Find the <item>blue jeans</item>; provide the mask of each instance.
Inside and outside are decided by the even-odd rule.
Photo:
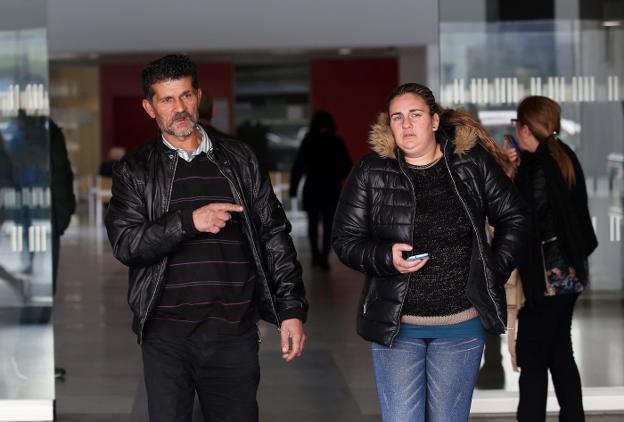
[[[473,391],[478,375],[485,342],[483,338],[451,338],[421,339],[416,338],[407,340],[395,340],[392,349],[372,342],[372,355],[378,394],[383,422],[461,422],[468,421]]]

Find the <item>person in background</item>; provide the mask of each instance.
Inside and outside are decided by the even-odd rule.
[[[159,125],[160,134],[122,159],[113,169],[112,197],[106,217],[106,227],[115,258],[130,267],[128,301],[134,315],[133,328],[141,345],[150,422],[190,422],[196,393],[205,419],[235,422],[258,421],[257,391],[260,375],[258,356],[259,341],[257,323],[260,318],[277,325],[280,331],[280,352],[287,363],[302,354],[305,341],[303,326],[308,309],[300,266],[289,232],[291,228],[281,205],[274,194],[269,177],[249,147],[236,140],[223,138],[198,122],[198,107],[202,94],[198,84],[196,65],[185,55],[168,55],[149,63],[142,72],[145,111]]]
[[[199,122],[200,123],[207,127],[212,131],[219,136],[223,138],[230,138],[231,136],[221,131],[215,127],[212,123],[214,112],[214,102],[212,97],[203,92],[202,98],[200,102],[198,110]]]
[[[336,134],[336,126],[333,118],[330,113],[323,111],[317,111],[312,117],[308,131],[303,139],[297,154],[291,174],[290,191],[290,197],[296,197],[301,178],[305,175],[305,183],[303,189],[303,209],[307,212],[308,222],[308,234],[312,255],[312,265],[317,266],[326,271],[330,269],[328,258],[331,246],[331,232],[334,215],[344,180],[352,167],[352,163],[343,141]],[[319,222],[322,222],[322,242],[319,248]]]
[[[386,108],[371,130],[370,143],[374,153],[363,158],[351,172],[341,195],[334,221],[333,245],[338,257],[348,266],[365,274],[365,285],[358,305],[357,332],[372,343],[372,357],[382,417],[385,422],[468,422],[472,395],[480,366],[486,333],[498,334],[506,330],[505,284],[512,270],[528,229],[527,211],[519,195],[500,165],[508,161],[505,153],[487,131],[464,111],[444,109],[437,104],[431,90],[421,84],[407,83],[390,92]],[[486,220],[495,230],[490,244],[486,235]]]
[[[540,96],[526,97],[519,105],[514,121],[517,140],[522,152],[521,158],[513,148],[508,148],[508,156],[517,166],[515,183],[524,199],[529,204],[533,230],[527,234],[525,259],[520,261],[519,270],[526,299],[525,306],[518,312],[517,363],[521,370],[519,381],[520,398],[517,413],[518,421],[543,422],[546,416],[548,374],[550,370],[560,409],[559,421],[584,421],[584,413],[580,376],[574,358],[571,339],[571,324],[575,302],[588,283],[587,258],[598,245],[589,213],[584,174],[575,153],[558,138],[561,128],[561,108],[554,100]]]
[[[111,178],[113,173],[113,165],[122,159],[126,152],[125,148],[116,146],[109,149],[107,156],[107,160],[101,163],[99,169],[98,174],[101,176]]]
[[[73,188],[73,174],[67,151],[65,137],[60,127],[51,119],[49,119],[50,141],[50,165],[51,187],[52,213],[53,277],[53,290],[56,292],[58,267],[60,252],[60,239],[69,225],[72,216],[75,211],[76,205],[76,201]]]
[[[60,239],[69,225],[76,206],[76,201],[73,188],[73,174],[67,152],[65,137],[62,131],[56,123],[51,119],[49,119],[50,143],[50,179],[52,211],[51,216],[52,225],[53,295],[55,294],[57,287],[58,272],[61,244]],[[67,371],[61,367],[55,367],[55,378],[63,378]]]

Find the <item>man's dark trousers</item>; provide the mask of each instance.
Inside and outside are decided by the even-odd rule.
[[[177,337],[157,335],[149,335],[145,337],[142,346],[145,382],[147,391],[150,422],[191,422],[194,398],[197,391],[205,422],[256,422],[258,418],[258,409],[256,395],[260,377],[258,358],[258,335],[255,327],[241,336],[217,336],[205,333],[196,333],[189,337]]]

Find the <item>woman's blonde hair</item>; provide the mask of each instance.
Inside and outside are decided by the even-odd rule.
[[[519,124],[526,125],[535,138],[541,143],[546,142],[550,153],[556,162],[568,187],[572,187],[576,182],[576,177],[574,165],[571,159],[559,143],[558,138],[561,128],[561,108],[557,103],[549,98],[541,96],[529,96],[523,100],[518,106],[517,111],[517,119]]]
[[[478,139],[479,144],[491,154],[497,162],[505,171],[509,170],[512,164],[501,146],[478,121],[463,109],[445,109],[437,103],[431,90],[427,87],[423,85],[415,83],[406,83],[396,88],[389,94],[385,110],[389,110],[389,106],[393,99],[401,95],[412,94],[421,97],[429,108],[430,115],[438,114],[440,118],[440,123],[442,127],[454,127],[456,138]]]

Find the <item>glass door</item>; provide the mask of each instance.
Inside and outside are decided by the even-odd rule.
[[[516,105],[527,95],[542,95],[552,98],[562,105],[562,140],[576,151],[585,172],[591,214],[600,245],[590,258],[590,288],[580,298],[576,308],[572,331],[575,354],[584,389],[586,411],[624,409],[624,336],[621,328],[624,320],[623,301],[624,293],[622,227],[622,200],[624,192],[624,8],[611,7],[617,2],[604,1],[590,2],[583,0],[575,2],[561,0],[521,5],[501,1],[477,0],[440,0],[440,102],[447,107],[468,109],[501,143],[506,133],[514,133],[509,119],[516,118]],[[477,400],[493,399],[472,407],[475,412],[503,411],[514,412],[517,401],[518,374],[512,371],[505,336],[489,340],[476,395]],[[551,390],[549,409],[554,410],[557,406]]]
[[[50,320],[52,301],[52,248],[51,225],[48,117],[48,65],[46,31],[46,2],[42,0],[2,0],[2,13],[0,17],[0,420],[52,420],[52,405],[54,397],[53,331]]]

